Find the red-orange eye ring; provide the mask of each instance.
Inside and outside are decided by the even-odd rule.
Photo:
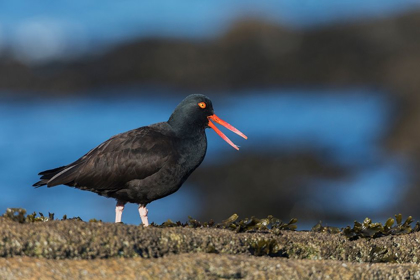
[[[205,107],[206,109],[206,103],[204,102],[199,102],[198,104],[200,108],[204,109]]]

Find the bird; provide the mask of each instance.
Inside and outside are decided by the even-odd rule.
[[[122,220],[122,214],[126,203],[133,203],[138,204],[138,210],[143,226],[148,227],[148,210],[146,206],[153,201],[167,196],[177,191],[190,175],[202,162],[206,154],[207,148],[206,128],[212,128],[215,132],[235,149],[240,150],[233,142],[214,125],[212,121],[221,125],[247,140],[247,136],[231,125],[215,115],[211,100],[207,96],[200,94],[191,94],[179,103],[167,121],[137,128],[114,136],[97,146],[75,161],[67,165],[38,173],[41,180],[32,185],[37,188],[43,186],[52,187],[60,185],[64,185],[96,193],[102,196],[116,199],[115,216],[115,222],[119,224]]]

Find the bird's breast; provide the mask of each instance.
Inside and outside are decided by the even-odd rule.
[[[192,139],[187,140],[189,141],[182,141],[178,148],[179,154],[179,164],[185,168],[187,172],[191,172],[195,170],[199,166],[203,160],[205,156],[207,148],[207,140],[205,134],[204,134],[199,137]]]
[[[164,166],[157,172],[151,176],[140,180],[136,179],[131,181],[127,184],[128,188],[119,192],[120,194],[124,196],[126,201],[146,204],[154,200],[170,195],[178,190],[189,176],[201,163],[205,157],[207,146],[207,141],[204,134],[204,137],[192,139],[180,139],[177,141],[172,142],[174,145],[172,155],[168,157],[168,160]]]

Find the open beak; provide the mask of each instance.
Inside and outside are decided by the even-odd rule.
[[[209,120],[212,120],[217,123],[222,125],[233,132],[237,134],[245,139],[247,139],[247,135],[246,137],[244,134],[228,123],[222,120],[214,114],[207,117],[209,121],[208,126],[214,130],[215,130],[215,132],[229,144],[236,149],[239,150],[239,148],[224,134]]]

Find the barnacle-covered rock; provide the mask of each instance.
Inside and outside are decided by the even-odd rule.
[[[411,228],[412,219],[410,217],[403,223],[400,215],[396,216],[396,225],[390,219],[383,225],[367,219],[362,223],[356,223],[354,229],[347,229],[351,233],[333,234],[337,229],[325,227],[319,224],[311,231],[295,231],[297,220],[293,219],[286,224],[271,216],[264,219],[252,218],[240,220],[237,215],[233,215],[221,223],[202,223],[190,217],[186,223],[167,221],[161,225],[148,227],[100,222],[83,222],[79,218],[58,220],[46,219],[42,222],[35,222],[36,217],[29,218],[22,211],[8,212],[0,219],[0,257],[26,256],[53,259],[91,259],[121,257],[129,258],[134,257],[153,258],[185,253],[211,253],[233,255],[242,254],[260,256],[283,257],[292,259],[335,260],[358,262],[420,262],[420,233],[416,227]]]
[[[45,278],[52,270],[56,278],[60,275],[70,275],[82,279],[95,278],[99,275],[119,278],[124,270],[124,278],[142,278],[147,279],[166,278],[170,279],[185,278],[246,278],[307,279],[332,278],[352,279],[357,278],[420,278],[420,235],[418,222],[412,229],[412,217],[407,218],[403,223],[401,214],[389,219],[384,224],[374,223],[367,217],[363,223],[355,223],[354,227],[345,229],[339,234],[337,228],[324,226],[320,222],[310,231],[295,231],[297,219],[292,219],[286,224],[271,216],[261,219],[253,217],[240,220],[236,214],[218,224],[211,221],[203,223],[190,217],[186,223],[167,221],[161,225],[152,225],[148,227],[121,224],[105,223],[95,220],[84,222],[79,218],[55,220],[52,214],[47,218],[40,213],[27,215],[24,209],[10,209],[0,219],[0,279],[21,278],[25,276]]]
[[[318,261],[314,260],[292,260],[284,258],[275,258],[240,255],[223,255],[199,253],[189,253],[187,254],[174,255],[156,259],[126,258],[97,259],[93,260],[65,260],[37,259],[24,257],[6,258],[0,258],[0,279],[280,279],[294,280],[307,279],[419,279],[420,264],[377,264],[357,263],[329,260]]]

